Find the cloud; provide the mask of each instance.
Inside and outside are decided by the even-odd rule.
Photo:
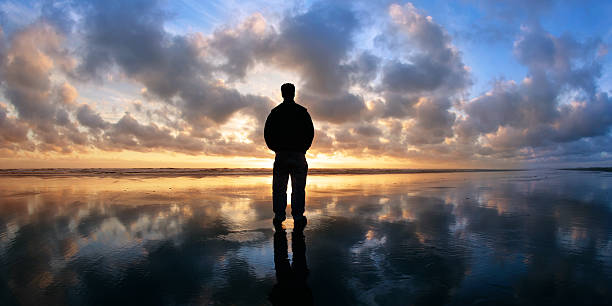
[[[78,92],[77,91],[70,83],[66,82],[63,83],[63,84],[59,86],[58,90],[58,94],[59,102],[65,105],[69,106],[73,106],[78,96]]]
[[[282,68],[299,72],[304,83],[298,94],[305,105],[311,107],[315,118],[337,122],[357,118],[365,106],[362,97],[348,92],[350,72],[359,80],[367,79],[368,70],[375,70],[376,60],[372,55],[364,55],[353,65],[343,65],[353,45],[352,36],[359,25],[354,13],[347,7],[317,3],[305,13],[287,16],[281,21],[278,32],[268,26],[262,16],[256,13],[234,28],[222,28],[215,31],[210,38],[173,36],[165,32],[160,21],[166,17],[157,5],[147,3],[122,3],[110,8],[96,4],[88,11],[87,48],[80,70],[84,75],[97,76],[101,70],[116,63],[131,77],[143,83],[149,92],[170,102],[182,109],[184,118],[193,126],[206,127],[213,123],[224,123],[237,111],[251,106],[250,97],[243,96],[236,90],[220,85],[212,79],[212,72],[217,71],[226,73],[230,81],[242,79],[255,62],[270,63]],[[224,59],[220,64],[213,64],[219,56]],[[126,28],[133,31],[121,31]]]
[[[474,76],[464,63],[462,51],[454,44],[452,35],[424,11],[410,3],[385,5],[383,16],[380,4],[365,5],[351,2],[318,2],[274,15],[255,12],[243,19],[221,24],[207,33],[193,32],[178,34],[166,30],[173,17],[161,2],[129,1],[49,2],[41,7],[38,18],[0,38],[0,80],[4,96],[10,106],[2,107],[0,142],[3,152],[23,150],[66,152],[85,152],[90,149],[149,152],[158,150],[208,155],[270,156],[261,136],[263,122],[275,102],[269,97],[251,92],[261,92],[253,71],[272,70],[271,75],[287,73],[297,76],[297,101],[306,106],[314,119],[318,131],[312,153],[337,153],[357,157],[393,157],[415,161],[533,161],[539,158],[580,160],[580,154],[599,160],[596,150],[603,150],[609,141],[612,109],[609,95],[599,88],[607,46],[600,37],[578,39],[570,34],[553,35],[542,28],[535,18],[520,27],[510,21],[515,39],[511,54],[529,73],[521,80],[496,79],[485,94],[468,99]],[[119,83],[142,89],[140,94],[107,101],[92,97],[91,88],[104,88],[114,92]],[[554,2],[530,3],[536,17]],[[132,109],[137,111],[114,119],[111,115]],[[481,4],[494,13],[499,4]],[[586,145],[584,150],[577,150],[578,144]]]
[[[340,123],[357,120],[360,118],[361,112],[365,110],[365,105],[362,97],[357,95],[346,93],[343,95],[332,95],[332,96],[312,94],[308,92],[300,92],[300,98],[305,104],[309,106],[309,112],[311,112],[316,119],[322,120],[334,123]]]
[[[203,151],[204,147],[204,143],[198,139],[182,133],[174,136],[171,130],[165,128],[161,128],[154,124],[145,125],[140,123],[127,112],[119,121],[111,126],[105,133],[103,137],[104,141],[103,148],[109,150],[120,150],[124,149],[138,151],[151,151],[154,149],[162,149],[176,151],[191,154],[197,154]]]
[[[380,66],[381,60],[380,58],[372,54],[367,51],[364,51],[353,61],[348,65],[348,69],[350,72],[349,78],[350,77],[351,84],[356,84],[367,90],[372,90],[372,86],[371,82],[377,77]]]
[[[249,69],[257,63],[269,65],[297,73],[300,78],[297,95],[301,103],[307,106],[316,120],[339,123],[357,119],[366,106],[361,96],[349,91],[350,85],[358,83],[364,86],[375,77],[379,61],[377,57],[365,52],[353,59],[350,53],[354,47],[353,36],[361,26],[355,13],[350,6],[333,3],[317,2],[304,12],[284,15],[277,29],[268,25],[264,18],[259,14],[254,14],[234,28],[223,28],[214,32],[207,45],[213,53],[221,55],[224,59],[219,68],[228,75],[230,81],[243,79]]]
[[[367,69],[374,69],[376,59],[372,56],[359,58],[356,63],[347,64],[343,63],[350,59],[349,54],[354,45],[353,36],[361,26],[354,12],[350,7],[328,3],[315,3],[306,13],[285,17],[280,24],[280,32],[274,43],[273,52],[268,56],[270,61],[285,69],[297,71],[302,79],[302,86],[298,88],[298,96],[301,100],[312,112],[314,118],[320,120],[339,123],[358,118],[360,114],[366,107],[362,97],[349,91],[351,71],[356,71],[357,79],[366,77]]]
[[[379,35],[376,39],[388,48],[398,50],[399,56],[387,62],[383,67],[380,91],[385,100],[385,109],[383,116],[388,117],[412,119],[411,128],[405,130],[405,145],[417,145],[441,143],[448,137],[452,137],[455,115],[449,111],[452,105],[451,99],[457,99],[471,84],[470,75],[462,61],[461,54],[452,44],[450,35],[429,16],[416,9],[410,2],[403,6],[392,4],[389,8],[390,23],[387,32]]]
[[[345,6],[323,3],[315,3],[307,12],[293,16],[287,16],[280,22],[280,33],[275,45],[277,51],[272,55],[274,60],[280,65],[299,70],[304,82],[305,91],[311,91],[321,94],[340,94],[348,84],[348,75],[345,70],[345,66],[341,65],[341,61],[348,59],[348,54],[353,46],[353,35],[360,25],[354,13],[349,7]]]
[[[94,130],[103,130],[109,126],[109,122],[106,121],[87,104],[82,104],[77,110],[76,116],[79,123],[84,126],[88,127]]]
[[[612,100],[607,93],[599,93],[591,100],[564,105],[560,107],[560,117],[557,125],[555,141],[564,142],[577,140],[586,137],[593,137],[605,135],[608,133],[612,124]]]
[[[556,37],[543,30],[539,26],[523,27],[523,33],[514,44],[514,53],[519,61],[526,65],[532,75],[547,73],[554,82],[565,83],[590,95],[594,95],[597,89],[596,80],[601,77],[601,66],[599,50],[606,45],[599,39],[589,39],[579,43],[571,35],[566,34]]]
[[[21,132],[27,125],[27,130],[32,132],[32,137],[36,144],[35,148],[41,151],[53,151],[69,153],[73,151],[73,145],[80,146],[85,144],[87,138],[70,119],[67,109],[71,107],[78,94],[72,85],[66,82],[57,85],[51,77],[56,73],[70,74],[76,63],[64,45],[65,37],[51,24],[39,20],[13,34],[3,60],[2,73],[4,84],[4,94],[14,107],[18,115],[13,126],[18,126]],[[28,141],[27,149],[31,149],[35,146]]]
[[[234,89],[228,88],[217,82],[211,75],[214,69],[203,45],[209,43],[198,35],[173,35],[164,31],[163,22],[168,16],[156,2],[144,1],[129,2],[117,1],[113,6],[104,1],[99,1],[86,9],[85,33],[87,49],[79,69],[84,76],[97,77],[102,72],[115,64],[130,77],[146,86],[146,93],[162,99],[166,102],[179,108],[184,119],[196,128],[204,128],[211,125],[224,123],[236,112],[251,105],[249,97],[244,96]],[[218,69],[228,69],[227,65]]]
[[[249,69],[253,67],[256,62],[259,58],[268,56],[268,54],[275,51],[271,45],[277,37],[277,31],[268,25],[264,17],[259,13],[255,13],[247,18],[236,27],[225,27],[215,30],[208,42],[208,46],[211,52],[225,59],[219,68],[228,75],[230,81],[244,79]]]
[[[471,85],[470,76],[462,61],[460,52],[451,44],[451,38],[440,25],[434,22],[432,18],[418,11],[412,4],[408,3],[402,7],[396,4],[390,5],[389,14],[392,22],[389,26],[389,33],[378,35],[377,40],[384,42],[390,48],[397,48],[400,54],[406,61],[399,59],[389,62],[384,68],[382,85],[385,90],[396,92],[419,94],[425,92],[441,91],[445,94],[453,94]]]
[[[355,133],[359,135],[364,137],[368,137],[381,136],[382,132],[379,128],[374,125],[368,124],[363,124],[365,125],[361,125],[356,128],[355,129]]]
[[[29,119],[45,120],[54,115],[56,106],[50,101],[53,85],[49,77],[53,69],[64,62],[69,62],[62,47],[63,37],[50,25],[43,23],[36,23],[14,35],[6,55],[7,59],[3,68],[3,74],[5,85],[5,95],[15,107],[19,114],[20,118]]]
[[[446,99],[429,99],[425,98],[420,101],[415,106],[416,111],[415,122],[407,132],[407,139],[410,144],[420,145],[423,144],[433,144],[442,143],[447,137],[453,137],[452,127],[455,120],[455,115],[447,110],[450,108],[450,101]]]
[[[0,148],[5,149],[10,149],[16,151],[20,148],[20,144],[24,146],[22,147],[31,149],[32,145],[29,141],[27,137],[28,129],[27,125],[19,121],[15,118],[9,117],[7,114],[7,110],[5,106],[0,104]]]
[[[475,137],[481,135],[492,151],[507,154],[523,148],[547,147],[559,143],[572,142],[584,138],[606,135],[609,131],[611,124],[612,103],[606,93],[598,92],[597,81],[601,73],[601,60],[596,52],[601,42],[597,40],[579,42],[567,34],[556,37],[538,28],[526,28],[514,44],[514,55],[529,68],[529,75],[519,83],[499,81],[491,91],[465,104],[463,108],[467,116],[458,123],[457,130],[460,137]]]
[[[334,139],[328,135],[327,134],[325,130],[316,129],[315,132],[315,136],[313,142],[313,146],[316,146],[318,152],[329,153],[334,153],[335,149],[333,145]]]

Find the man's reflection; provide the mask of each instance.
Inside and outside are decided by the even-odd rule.
[[[274,305],[312,305],[313,301],[312,292],[306,282],[309,271],[307,267],[305,252],[306,250],[304,233],[301,229],[293,229],[292,237],[293,262],[290,266],[288,255],[288,246],[285,228],[277,228],[274,235],[274,259],[277,282],[269,296],[270,302]]]

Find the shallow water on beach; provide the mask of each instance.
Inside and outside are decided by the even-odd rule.
[[[549,305],[612,304],[612,173],[541,170],[537,171],[354,175],[312,175],[308,177],[306,213],[309,222],[304,232],[305,251],[294,244],[292,219],[285,221],[286,235],[275,235],[271,220],[271,176],[150,177],[0,177],[0,305],[51,305],[186,304],[253,305],[268,304],[272,290],[286,290],[284,298],[302,299],[304,291],[312,295],[315,305],[343,305],[520,304]],[[278,286],[275,271],[275,245],[278,258],[285,246],[289,260],[303,252],[309,272],[303,286]]]

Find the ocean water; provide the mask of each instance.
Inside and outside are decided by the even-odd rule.
[[[274,302],[291,304],[312,299],[315,305],[612,305],[612,173],[553,170],[482,172],[391,173],[338,171],[334,173],[312,172],[308,178],[306,213],[309,222],[302,235],[294,230],[291,218],[284,222],[286,230],[275,233],[271,220],[271,176],[268,170],[151,169],[147,170],[122,169],[4,171],[0,172],[0,305],[175,305],[179,304],[264,305]]]

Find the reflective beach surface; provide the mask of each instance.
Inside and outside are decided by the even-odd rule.
[[[612,173],[563,171],[516,171],[512,172],[351,175],[313,175],[308,177],[306,212],[309,222],[302,236],[292,232],[292,219],[285,221],[286,232],[275,233],[272,225],[271,176],[145,177],[0,177],[0,305],[100,305],[189,304],[252,305],[302,301],[310,296],[315,305],[467,305],[569,305],[612,304]],[[286,275],[292,283],[283,285]]]

